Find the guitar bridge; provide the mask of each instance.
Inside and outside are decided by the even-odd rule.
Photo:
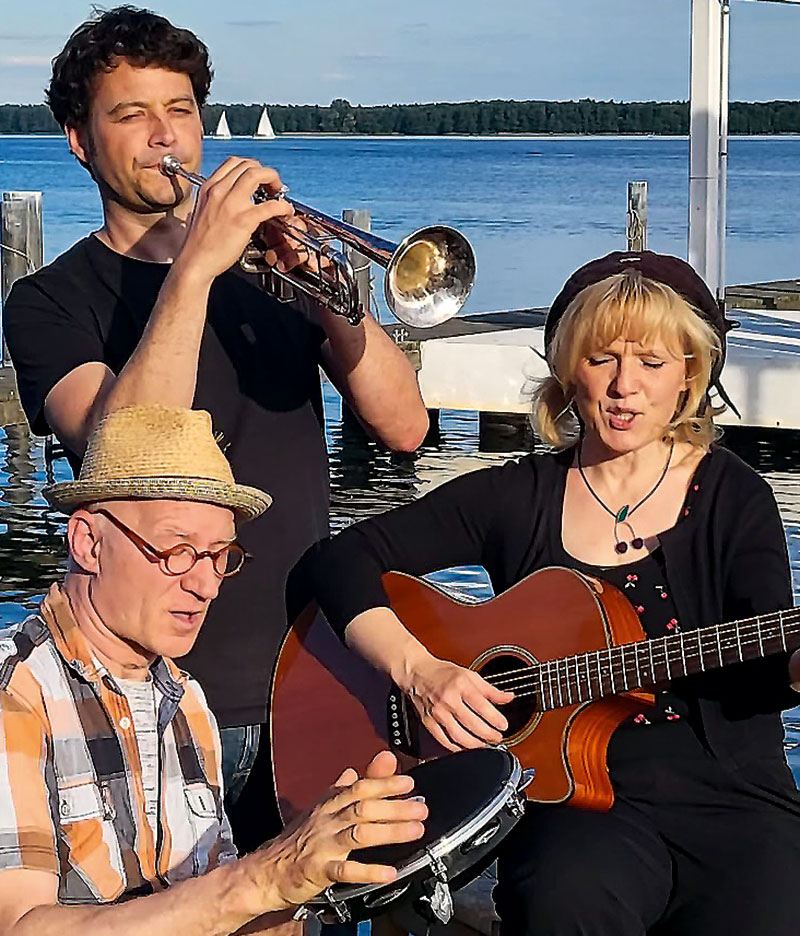
[[[419,758],[419,727],[415,712],[404,693],[393,683],[387,697],[387,732],[391,750]]]

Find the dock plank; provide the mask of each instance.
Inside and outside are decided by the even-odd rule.
[[[384,324],[384,329],[397,343],[426,341],[443,338],[454,338],[501,331],[508,331],[522,328],[543,327],[547,313],[547,308],[527,308],[522,309],[473,314],[464,316],[458,316],[431,328],[418,328],[395,322]]]
[[[800,310],[800,279],[783,280],[730,286],[726,288],[725,299],[727,309],[762,309],[780,311]]]
[[[496,413],[524,413],[530,407],[530,394],[537,379],[547,374],[543,354],[543,330],[547,308],[528,308],[460,316],[431,329],[414,328],[397,322],[383,324],[384,330],[405,350],[418,370],[423,396],[428,407]],[[742,425],[800,429],[800,400],[793,387],[800,375],[800,317],[791,314],[800,311],[800,278],[731,286],[726,290],[726,306],[732,318],[740,321],[742,327],[729,335],[730,353],[724,376],[728,389],[742,412]],[[12,367],[1,367],[0,372],[0,426],[25,422],[18,399]],[[732,413],[722,419],[738,421]]]

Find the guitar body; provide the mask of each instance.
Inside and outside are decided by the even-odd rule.
[[[348,765],[362,770],[374,754],[389,747],[406,765],[445,753],[421,725],[414,731],[415,713],[411,704],[399,699],[390,681],[342,644],[315,607],[309,606],[287,635],[278,660],[272,693],[271,732],[276,789],[284,822],[316,801]],[[506,674],[522,667],[645,639],[639,618],[625,597],[611,586],[564,568],[547,568],[529,576],[498,597],[479,604],[457,601],[423,580],[399,573],[389,572],[382,578],[393,610],[408,628],[434,655],[488,675]],[[549,711],[538,711],[535,694],[526,697],[521,697],[503,710],[511,722],[504,741],[525,767],[534,767],[536,776],[526,792],[531,800],[603,810],[611,807],[613,796],[606,765],[607,744],[618,725],[653,696],[645,693],[630,693],[577,704],[565,703]]]

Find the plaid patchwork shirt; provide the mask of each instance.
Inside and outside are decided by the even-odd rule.
[[[107,903],[149,893],[186,878],[198,876],[237,857],[221,802],[221,761],[218,729],[198,684],[165,658],[152,663],[151,672],[157,692],[160,792],[155,836],[147,819],[139,753],[128,701],[108,671],[93,657],[78,628],[65,595],[54,585],[44,600],[39,613],[28,618],[13,635],[0,640],[0,869],[28,869],[51,872],[59,877],[59,903]]]

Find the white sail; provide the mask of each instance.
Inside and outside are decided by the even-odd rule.
[[[275,138],[275,134],[269,118],[266,106],[265,106],[262,111],[254,137],[256,139],[261,139],[270,140]]]
[[[226,117],[226,113],[224,109],[212,138],[223,139],[228,140],[232,138],[232,135],[229,128]]]

